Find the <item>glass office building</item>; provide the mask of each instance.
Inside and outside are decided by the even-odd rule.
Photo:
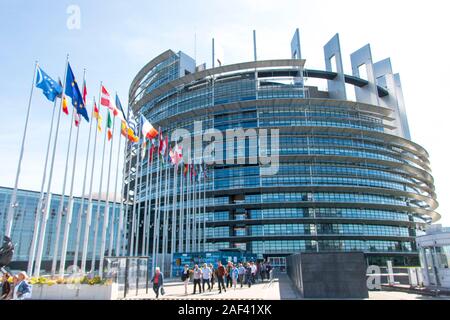
[[[299,252],[364,251],[369,263],[382,264],[389,258],[397,265],[419,265],[415,239],[429,223],[439,220],[438,205],[427,150],[411,141],[399,74],[393,73],[389,58],[373,64],[369,45],[351,54],[352,74],[344,74],[338,34],[324,46],[325,70],[308,69],[301,53],[298,29],[291,43],[291,59],[254,61],[223,65],[213,57],[211,69],[181,52],[166,51],[149,62],[138,74],[130,86],[129,101],[135,114],[142,114],[157,128],[169,135],[182,127],[194,136],[203,135],[209,130],[225,132],[233,129],[278,130],[278,146],[269,144],[270,153],[278,154],[279,163],[276,174],[263,173],[264,165],[259,163],[225,164],[215,163],[208,167],[208,179],[200,181],[200,188],[206,183],[205,209],[198,210],[197,215],[207,223],[199,225],[201,237],[199,251],[206,252],[236,249],[256,254],[261,258],[276,258]],[[129,215],[130,234],[137,254],[151,253],[154,216],[157,202],[157,163],[147,170],[147,159],[140,170],[136,165],[139,153],[139,145],[129,147],[126,174],[130,183],[128,196],[133,200],[135,181],[137,177],[137,203],[142,203],[141,210]],[[174,238],[174,252],[185,252],[187,235],[186,210],[194,204],[178,193],[175,215],[168,214],[169,226],[175,217],[176,236],[158,240],[158,252],[162,252],[165,241],[169,253]],[[251,155],[251,147],[247,141],[236,154]],[[227,145],[225,140],[215,146],[227,151],[238,142]],[[144,200],[149,200],[149,219],[145,222]],[[355,91],[355,99],[348,98],[349,90]],[[139,244],[147,236],[149,246]],[[189,158],[199,160],[193,150]],[[168,189],[169,200],[173,193],[171,185]],[[325,90],[315,84],[323,81]],[[162,188],[166,182],[163,169]],[[174,210],[171,204],[167,212]],[[145,183],[151,177],[151,184]]]
[[[22,190],[18,190],[17,199],[17,205],[15,212],[11,237],[15,247],[14,257],[10,267],[24,269],[29,259],[30,250],[33,234],[36,214],[40,193],[35,191]],[[55,248],[57,216],[61,199],[61,195],[53,194],[51,201],[50,214],[46,230],[46,235],[44,246],[42,267],[49,271]],[[70,266],[73,262],[76,245],[76,241],[78,234],[80,239],[79,260],[81,260],[81,256],[82,244],[84,237],[85,220],[86,214],[82,212],[81,228],[77,229],[78,218],[80,213],[81,198],[75,196],[73,211],[72,224],[70,229],[67,256],[67,261]],[[0,187],[0,230],[5,230],[8,209],[13,191],[11,188]],[[88,262],[92,259],[95,226],[96,222],[97,205],[97,201],[93,202],[93,216],[91,224],[89,241],[88,246]],[[96,246],[96,258],[100,259],[100,251],[101,245],[100,241],[103,222],[103,217],[105,202],[100,200],[100,209],[98,223],[98,236]],[[113,234],[116,234],[118,223],[120,206],[116,204],[113,217],[113,207],[110,202],[110,221],[114,221],[112,225],[115,229]],[[61,249],[66,218],[65,214],[68,202],[68,195],[64,200],[65,202],[61,230],[59,238],[59,252]],[[109,230],[108,230],[106,243],[109,244]],[[87,209],[87,199],[84,203],[85,212]],[[60,257],[60,251],[58,254],[58,262]]]

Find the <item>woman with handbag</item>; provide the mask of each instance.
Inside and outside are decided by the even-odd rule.
[[[181,279],[184,283],[185,293],[185,295],[188,295],[188,286],[190,278],[190,273],[189,266],[187,265],[185,265],[181,275]]]

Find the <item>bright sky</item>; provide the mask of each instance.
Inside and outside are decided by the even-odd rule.
[[[148,61],[166,49],[181,50],[194,57],[196,52],[197,64],[204,62],[211,66],[211,37],[222,47],[224,64],[253,60],[252,30],[257,29],[258,59],[290,58],[290,41],[296,27],[300,28],[303,57],[308,68],[324,69],[323,46],[336,32],[340,33],[345,73],[351,73],[349,54],[370,42],[375,62],[391,56],[395,73],[400,71],[412,138],[429,151],[443,224],[450,225],[450,198],[447,193],[450,189],[449,150],[449,118],[448,79],[450,68],[448,31],[450,27],[450,3],[445,0],[416,1],[368,0],[329,1],[325,0],[306,1],[300,0],[284,1],[243,0],[223,1],[148,1],[144,0],[126,1],[97,1],[2,0],[0,5],[0,106],[2,113],[0,120],[0,147],[2,162],[0,169],[0,186],[13,186],[26,110],[32,77],[34,61],[39,60],[41,66],[51,77],[62,77],[66,53],[70,53],[70,62],[80,83],[86,67],[89,94],[98,96],[99,80],[113,93],[117,91],[126,106],[129,85],[136,74]],[[29,131],[19,188],[39,190],[49,129],[52,106],[38,90],[32,100]],[[67,147],[69,119],[63,116],[52,191],[61,193]],[[69,5],[78,5],[81,11],[81,29],[69,30],[66,23],[69,16],[66,11]],[[86,148],[84,143],[79,151],[75,189],[77,195],[81,194],[84,161]],[[80,141],[87,140],[88,129],[85,125],[80,133]],[[101,164],[98,156],[97,170]],[[198,41],[195,49],[195,33]]]

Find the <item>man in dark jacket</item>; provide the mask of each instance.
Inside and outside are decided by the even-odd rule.
[[[251,287],[252,283],[252,268],[250,264],[248,262],[245,267],[246,269],[245,277],[246,279],[246,283],[247,283],[249,288]]]
[[[155,273],[151,281],[153,284],[153,289],[156,295],[156,298],[160,297],[159,296],[160,288],[164,287],[163,286],[163,276],[161,272],[159,267],[158,266],[155,270]]]
[[[231,261],[228,261],[226,269],[226,288],[231,288],[232,286],[232,271],[233,265]]]
[[[219,293],[223,292],[222,291],[222,287],[225,292],[226,292],[226,290],[224,282],[224,276],[226,276],[226,272],[225,268],[219,260],[218,265],[218,267],[216,271],[217,275],[218,285],[219,289]]]
[[[11,289],[11,285],[8,280],[9,280],[10,276],[9,273],[4,273],[2,279],[2,290],[0,298],[0,300],[7,300],[10,295]]]

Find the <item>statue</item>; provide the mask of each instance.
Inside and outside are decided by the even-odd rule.
[[[3,243],[2,247],[0,247],[0,270],[4,273],[6,272],[4,268],[4,267],[8,266],[11,261],[13,257],[14,251],[14,245],[12,242],[11,238],[4,236]]]

